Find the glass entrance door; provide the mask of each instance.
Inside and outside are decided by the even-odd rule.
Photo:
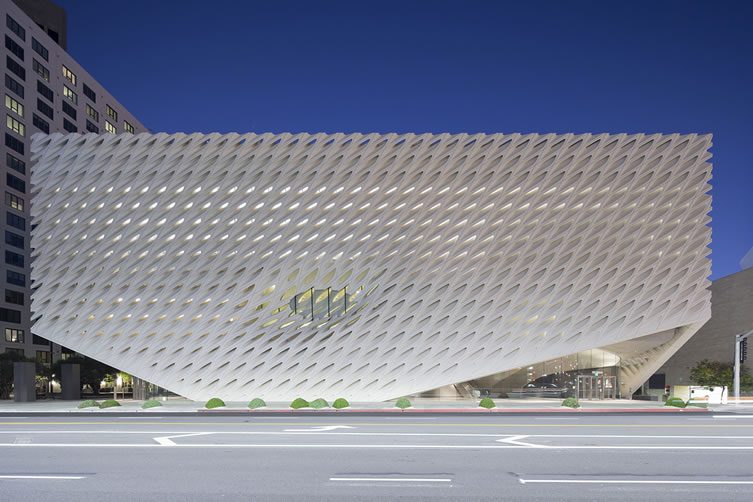
[[[577,393],[578,399],[587,400],[598,399],[595,378],[591,375],[578,375],[577,384]]]

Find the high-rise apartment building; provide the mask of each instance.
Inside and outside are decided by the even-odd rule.
[[[142,133],[147,129],[135,118],[64,50],[67,37],[65,12],[59,6],[43,0],[17,0],[0,2],[0,21],[2,28],[3,48],[1,59],[3,66],[3,128],[0,154],[4,167],[4,215],[1,219],[4,238],[0,276],[0,286],[5,294],[0,299],[0,351],[19,351],[42,362],[49,362],[52,358],[49,341],[33,334],[30,312],[30,221],[29,217],[30,193],[30,136],[38,132]]]

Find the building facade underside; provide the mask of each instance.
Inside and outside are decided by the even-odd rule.
[[[436,134],[164,134],[106,135],[35,135],[33,143],[32,265],[34,330],[39,335],[196,401],[216,396],[229,400],[345,397],[352,401],[383,400],[441,389],[512,389],[553,374],[564,380],[599,367],[604,377],[618,375],[616,395],[629,396],[710,318],[710,273],[710,135]]]

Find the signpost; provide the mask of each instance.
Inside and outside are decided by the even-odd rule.
[[[741,364],[744,363],[747,358],[747,338],[753,335],[753,330],[743,333],[735,335],[735,348],[734,371],[734,394],[736,403],[739,403],[740,391],[740,378]]]

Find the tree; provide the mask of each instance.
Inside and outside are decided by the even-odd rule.
[[[4,353],[0,353],[0,399],[9,399],[13,387],[14,375],[14,362],[34,361],[32,359],[28,359],[22,355],[15,352],[6,352]]]
[[[725,386],[729,388],[733,387],[734,375],[734,365],[731,363],[716,361],[711,361],[704,359],[696,364],[690,371],[690,379],[694,384],[702,386]],[[746,389],[753,388],[753,376],[750,375],[745,367],[741,367],[740,377],[741,385],[741,389]]]
[[[73,357],[66,360],[59,360],[53,366],[55,375],[61,375],[61,364],[79,364],[80,368],[80,379],[82,385],[88,385],[92,388],[93,394],[98,395],[100,384],[106,375],[118,373],[116,369],[108,365],[87,357]]]

